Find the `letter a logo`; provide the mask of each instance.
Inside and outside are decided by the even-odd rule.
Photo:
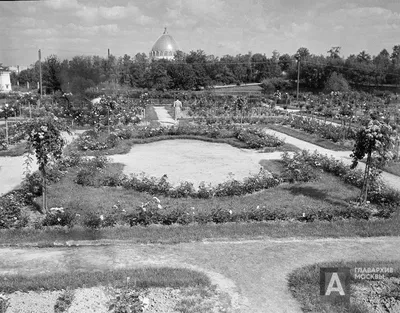
[[[337,302],[338,301],[344,303],[349,304],[350,298],[350,268],[320,268],[320,294],[325,300]]]
[[[326,291],[325,295],[329,296],[333,292],[338,292],[340,296],[345,296],[345,293],[343,289],[342,284],[338,275],[338,273],[332,273],[332,275],[327,288]]]

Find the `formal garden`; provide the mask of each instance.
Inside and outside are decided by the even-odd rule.
[[[285,237],[398,236],[400,191],[387,186],[380,172],[390,167],[393,174],[399,173],[398,136],[399,113],[389,104],[376,97],[371,99],[333,93],[322,99],[309,97],[302,103],[276,93],[258,97],[217,95],[210,93],[171,93],[168,100],[162,100],[157,93],[129,92],[91,95],[101,99],[96,102],[61,93],[45,97],[38,103],[34,95],[11,94],[1,112],[0,157],[24,157],[28,165],[36,164],[38,170],[27,174],[21,184],[0,197],[0,244],[31,243],[47,248],[70,240],[126,240],[139,243],[170,243],[196,241],[208,238],[253,238],[258,236]],[[132,312],[141,312],[146,302],[125,279],[137,274],[110,272],[107,277],[98,277],[99,281],[109,282],[112,286],[105,291],[88,290],[95,285],[90,275],[78,278],[50,276],[44,279],[42,290],[59,290],[49,296],[59,312],[72,305],[75,294],[69,289],[64,291],[62,287],[76,281],[71,289],[84,288],[80,292],[97,292],[117,312],[122,312],[124,305],[138,305]],[[161,283],[156,271],[135,280],[134,287],[146,288],[153,298],[165,287],[179,287],[185,295],[181,301],[196,301],[204,305],[204,296],[222,303],[227,300],[213,288],[206,278],[197,273],[172,273],[167,282]],[[287,142],[274,130],[335,151],[348,151],[353,163],[350,167],[342,161],[316,151],[308,151]],[[171,103],[177,95],[184,101],[184,116],[173,126],[162,125],[157,119],[155,107],[163,107],[173,115],[173,108],[162,101]],[[35,289],[42,277],[28,282],[16,277],[0,288],[3,293]],[[307,298],[307,294],[296,295],[300,302],[316,311],[320,306]],[[75,138],[68,146],[65,138],[73,134]],[[306,275],[314,275],[315,268],[308,269]],[[293,276],[288,285],[297,288]],[[175,301],[175,309],[186,305]],[[356,166],[360,162],[366,165],[362,169]],[[315,103],[325,108],[320,111]],[[330,112],[324,112],[329,103]],[[290,113],[288,107],[298,111]]]

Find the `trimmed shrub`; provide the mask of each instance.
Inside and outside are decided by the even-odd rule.
[[[75,215],[71,212],[68,210],[66,211],[62,209],[52,211],[50,208],[50,211],[45,217],[42,222],[43,227],[44,226],[66,226],[70,228],[73,227],[75,219]]]
[[[22,209],[26,204],[27,199],[24,197],[27,196],[23,194],[23,191],[13,191],[9,193],[0,197],[0,229],[3,228],[9,229],[10,228],[18,228],[25,227],[28,223],[28,218],[22,214]]]

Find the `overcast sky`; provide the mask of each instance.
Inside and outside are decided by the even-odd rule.
[[[281,53],[294,54],[299,47],[307,47],[312,54],[325,54],[333,46],[342,46],[341,54],[346,57],[364,50],[373,55],[377,55],[384,47],[391,53],[393,45],[400,44],[400,0],[198,0],[51,0],[47,1],[0,2],[0,63],[7,65],[31,65],[37,58],[37,50],[41,49],[43,58],[53,53],[62,58],[70,58],[75,55],[95,55],[106,56],[108,47],[115,56],[132,55],[142,51],[148,54],[153,44],[162,33],[165,26],[184,52],[200,49],[217,56],[252,53],[264,53],[269,57],[274,49]]]

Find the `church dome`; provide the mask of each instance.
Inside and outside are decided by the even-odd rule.
[[[159,59],[173,59],[174,57],[175,52],[179,50],[179,47],[175,40],[174,40],[172,36],[167,33],[167,29],[165,28],[163,35],[159,37],[153,46],[150,52],[150,58]]]

